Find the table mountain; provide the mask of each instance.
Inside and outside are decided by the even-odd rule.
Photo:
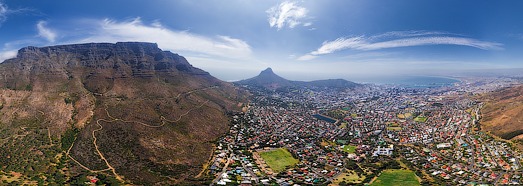
[[[13,171],[20,173],[23,178],[48,182],[66,182],[73,183],[89,175],[108,176],[133,184],[146,185],[196,184],[194,177],[202,170],[203,165],[211,155],[213,142],[228,130],[228,119],[226,112],[236,109],[245,94],[230,84],[219,80],[203,70],[193,67],[183,56],[159,49],[154,43],[124,42],[115,44],[107,43],[96,43],[41,47],[28,47],[20,49],[16,58],[7,60],[0,64],[0,138],[2,144],[0,167],[5,172]],[[21,152],[30,158],[14,157]],[[25,144],[20,147],[13,144]],[[36,156],[43,152],[44,156]],[[42,162],[36,164],[33,160]],[[53,163],[46,163],[47,159]]]

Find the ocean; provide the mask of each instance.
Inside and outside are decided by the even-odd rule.
[[[397,76],[393,77],[390,77],[377,79],[370,82],[377,84],[388,84],[395,85],[412,88],[429,88],[440,87],[451,86],[455,83],[460,82],[460,80],[455,79],[446,77],[430,76]]]

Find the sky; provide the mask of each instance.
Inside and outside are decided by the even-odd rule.
[[[378,77],[398,75],[448,75],[464,71],[523,68],[523,1],[513,0],[502,1],[410,0],[381,1],[375,0],[284,0],[157,0],[153,1],[137,0],[113,0],[109,1],[95,0],[84,1],[56,0],[51,1],[31,0],[0,0],[0,62],[16,56],[18,49],[27,46],[47,46],[80,43],[137,41],[157,43],[161,49],[182,55],[194,66],[210,72],[213,76],[226,81],[240,80],[252,77],[270,66],[278,75],[293,80],[311,80],[333,78],[342,78],[359,82]]]

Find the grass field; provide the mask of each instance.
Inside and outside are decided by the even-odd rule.
[[[399,114],[396,116],[400,119],[404,119],[412,116],[412,114],[410,113],[407,113],[403,114]]]
[[[13,182],[14,181],[19,181],[19,179],[21,176],[21,174],[20,173],[16,173],[14,172],[8,173],[2,172],[2,175],[0,177],[0,185],[2,185],[2,183],[4,180],[8,182],[9,183]]]
[[[426,122],[428,118],[423,116],[419,116],[415,118],[414,117],[414,121],[419,122]]]
[[[293,166],[299,162],[298,160],[294,158],[288,150],[284,148],[280,148],[269,151],[259,153],[261,157],[262,157],[271,169],[276,173],[278,173],[286,169],[286,166]]]
[[[355,152],[357,147],[356,146],[348,145],[344,145],[342,149],[343,151],[349,153],[353,153]]]
[[[410,186],[419,186],[420,184],[417,177],[413,171],[407,170],[390,169],[388,170],[384,170],[378,178],[373,182],[372,182],[371,186],[389,186],[393,185]]]
[[[390,131],[398,131],[402,130],[402,127],[387,127],[387,130]]]
[[[351,183],[361,183],[365,178],[365,176],[361,177],[360,177],[354,172],[352,171],[348,173],[343,173],[338,176],[337,177],[333,179],[332,184],[329,185],[338,185],[342,182]]]

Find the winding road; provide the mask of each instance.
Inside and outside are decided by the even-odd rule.
[[[100,151],[97,144],[97,139],[95,133],[103,129],[103,126],[98,122],[103,121],[111,122],[113,121],[108,121],[104,119],[100,119],[95,123],[101,128],[92,131],[93,143],[97,152],[101,159],[105,162],[107,166],[112,172],[119,181],[124,182],[124,181],[121,176],[117,174],[115,168],[110,165],[108,161]]]

